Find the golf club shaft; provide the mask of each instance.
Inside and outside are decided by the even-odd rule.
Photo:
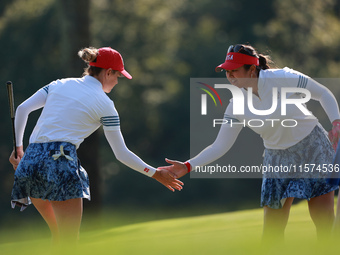
[[[15,115],[14,100],[13,89],[13,85],[11,81],[8,81],[7,84],[7,89],[9,102],[10,114],[11,119],[12,123],[13,141],[14,152],[15,158],[17,158],[16,143],[15,126]]]

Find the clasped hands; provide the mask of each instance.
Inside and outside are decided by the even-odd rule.
[[[177,178],[181,178],[183,176],[188,173],[188,171],[186,165],[182,162],[173,160],[165,159],[165,161],[172,165],[166,166],[158,167],[156,172],[152,177],[172,191],[175,191],[175,189],[179,191],[181,190],[184,183],[177,179]]]

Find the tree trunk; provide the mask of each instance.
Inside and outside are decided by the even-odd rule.
[[[66,66],[68,71],[64,75],[68,77],[80,77],[85,66],[83,61],[77,55],[78,51],[82,48],[90,46],[89,16],[90,2],[89,0],[57,0],[60,15],[61,39],[61,57]],[[83,142],[78,151],[78,155],[81,161],[82,166],[85,168],[89,175],[91,187],[91,203],[85,204],[86,208],[94,212],[99,212],[101,204],[100,179],[98,154],[99,148],[99,136],[98,132],[95,132]]]

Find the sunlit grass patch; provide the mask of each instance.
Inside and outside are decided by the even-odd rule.
[[[67,247],[63,247],[62,254],[160,254],[164,255],[183,254],[256,254],[323,254],[336,251],[336,247],[332,242],[322,243],[317,243],[314,225],[309,216],[307,203],[304,201],[292,207],[290,219],[286,231],[286,241],[282,244],[276,244],[270,247],[261,247],[261,236],[263,220],[263,209],[248,210],[226,213],[152,221],[119,226],[110,228],[110,219],[107,220],[108,225],[91,231],[82,231],[77,251],[71,250]],[[24,250],[26,254],[48,254],[49,238],[47,238],[26,242],[8,243],[0,245],[1,254],[17,254],[19,250]],[[98,224],[97,220],[93,220],[93,224]]]

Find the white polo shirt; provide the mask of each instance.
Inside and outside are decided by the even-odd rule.
[[[294,145],[300,141],[308,135],[318,123],[318,119],[309,111],[310,115],[306,115],[295,104],[288,104],[286,107],[286,115],[282,115],[281,108],[281,89],[290,87],[307,89],[311,94],[311,98],[320,101],[326,112],[330,120],[333,121],[340,118],[339,113],[338,106],[334,97],[327,88],[318,83],[307,76],[294,70],[287,68],[281,69],[269,69],[260,71],[258,82],[258,91],[259,97],[251,93],[253,107],[258,110],[266,110],[270,109],[273,103],[273,88],[277,88],[277,107],[275,111],[268,115],[260,115],[252,113],[246,103],[244,115],[233,115],[233,100],[232,98],[226,110],[224,118],[227,120],[232,120],[237,125],[241,126],[242,122],[262,137],[266,148],[275,149],[285,149]],[[305,95],[301,93],[288,93],[285,98],[294,99],[302,99]],[[244,89],[242,89],[245,100],[248,100],[249,93]]]
[[[72,78],[56,80],[42,88],[36,93],[43,93],[46,98],[46,102],[39,119],[30,137],[30,143],[40,143],[58,141],[64,141],[72,143],[78,148],[85,138],[91,134],[102,125],[105,130],[120,130],[119,117],[113,102],[105,93],[102,88],[102,84],[98,80],[91,76],[85,76],[81,78]]]
[[[263,138],[264,146],[270,149],[286,149],[296,144],[308,135],[318,123],[317,118],[313,115],[306,115],[295,105],[287,105],[287,115],[281,115],[281,104],[279,102],[275,111],[268,115],[257,115],[251,112],[247,104],[245,104],[244,111],[244,115],[233,115],[233,100],[232,98],[225,112],[224,118],[229,124],[222,124],[215,142],[206,148],[200,153],[189,161],[193,169],[197,166],[201,166],[209,164],[224,155],[233,145],[242,128],[247,126],[257,133]],[[340,118],[339,109],[337,102],[333,94],[324,86],[318,83],[314,80],[303,74],[288,68],[274,69],[261,70],[258,81],[258,91],[259,97],[253,94],[250,95],[253,103],[253,107],[258,110],[266,110],[271,108],[273,101],[272,91],[275,86],[279,92],[282,87],[302,88],[307,89],[311,94],[311,98],[320,102],[328,117],[331,122]],[[284,119],[294,119],[298,124],[294,127],[286,127],[281,124]],[[297,93],[292,93],[285,96],[291,99],[302,98],[304,95]],[[246,103],[249,95],[245,89],[241,89]],[[282,95],[278,93],[278,103]],[[274,119],[278,121],[266,121],[266,119]]]
[[[151,177],[155,174],[156,170],[155,168],[147,164],[140,158],[128,149],[126,145],[120,129],[119,117],[113,102],[105,93],[102,88],[102,84],[95,78],[91,76],[86,76],[82,78],[73,78],[57,80],[39,90],[29,98],[19,105],[16,111],[15,125],[16,129],[17,146],[23,146],[23,136],[29,113],[44,107],[30,138],[30,143],[41,143],[59,141],[65,141],[73,144],[78,148],[85,138],[91,134],[103,124],[103,127],[105,136],[111,147],[117,159],[124,164],[137,171]]]

